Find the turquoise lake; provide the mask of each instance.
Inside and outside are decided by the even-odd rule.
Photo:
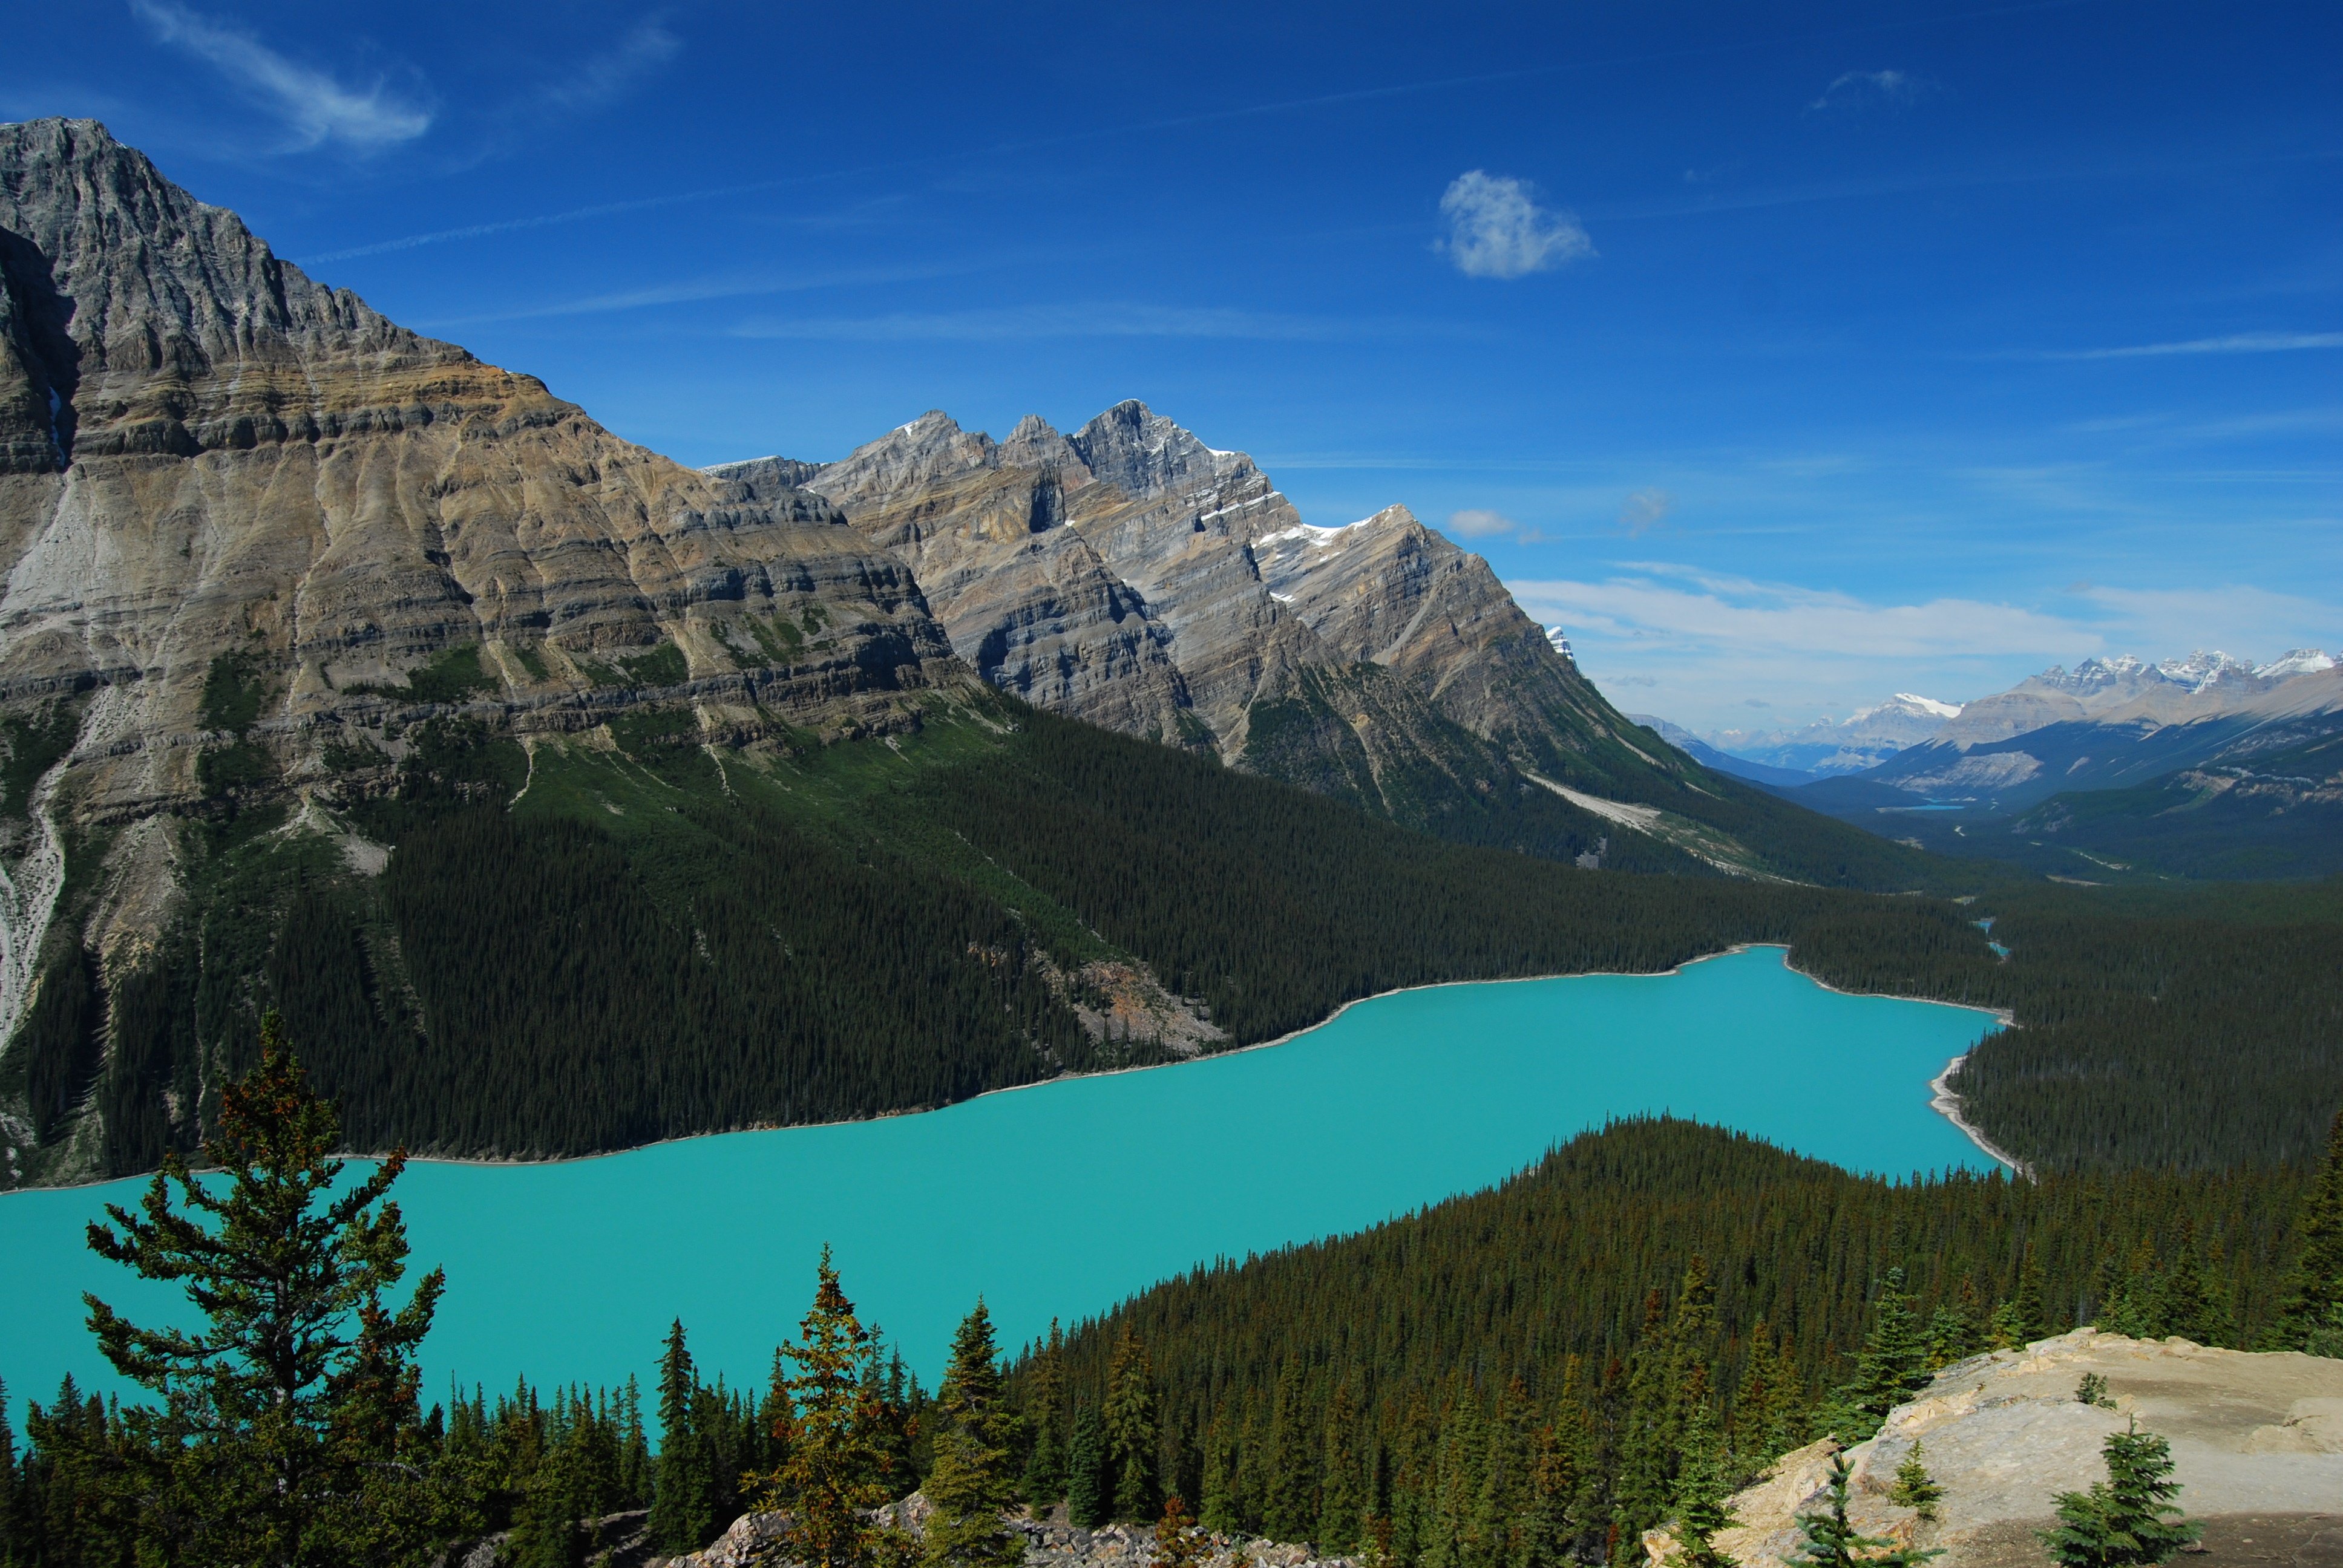
[[[914,1116],[693,1139],[591,1160],[528,1166],[415,1162],[397,1188],[418,1267],[445,1266],[449,1285],[426,1352],[426,1402],[463,1383],[648,1382],[669,1321],[681,1317],[701,1368],[759,1382],[810,1299],[818,1249],[831,1242],[847,1292],[932,1385],[953,1325],[981,1292],[1011,1346],[1199,1263],[1347,1231],[1503,1179],[1571,1135],[1620,1115],[1664,1111],[1731,1126],[1857,1171],[1898,1176],[1992,1162],[1930,1105],[1929,1080],[1997,1024],[1977,1010],[1832,992],[1789,970],[1782,949],[1761,948],[1706,960],[1667,976],[1598,976],[1440,987],[1375,999],[1278,1046],[1156,1070],[1058,1081]],[[0,1368],[19,1416],[25,1396],[48,1399],[64,1371],[100,1388],[115,1387],[82,1324],[82,1290],[151,1320],[177,1297],[88,1253],[83,1230],[106,1201],[133,1204],[144,1182],[0,1195]]]

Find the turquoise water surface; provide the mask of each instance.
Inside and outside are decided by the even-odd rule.
[[[1504,1178],[1567,1137],[1617,1115],[1664,1111],[1728,1125],[1856,1170],[1894,1175],[1991,1163],[1930,1105],[1929,1080],[1996,1024],[1976,1010],[1831,992],[1789,970],[1780,948],[1715,957],[1664,977],[1592,977],[1441,987],[1376,999],[1280,1046],[1150,1070],[1055,1081],[927,1113],[853,1123],[698,1138],[597,1159],[525,1166],[417,1162],[398,1185],[417,1264],[445,1266],[448,1289],[426,1349],[427,1400],[460,1381],[614,1383],[649,1373],[669,1320],[682,1318],[701,1368],[759,1381],[810,1298],[818,1249],[831,1242],[848,1292],[932,1384],[953,1324],[981,1292],[1011,1345],[1199,1263],[1356,1229]],[[133,1203],[141,1182],[0,1195],[0,1372],[15,1400],[48,1397],[64,1371],[110,1388],[82,1321],[82,1290],[148,1317],[175,1298],[87,1252],[83,1230],[105,1202]]]

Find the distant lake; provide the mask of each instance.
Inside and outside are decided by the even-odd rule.
[[[669,1320],[681,1317],[702,1370],[759,1383],[809,1301],[818,1249],[830,1241],[848,1292],[932,1386],[953,1325],[981,1292],[1011,1346],[1197,1264],[1359,1229],[1503,1179],[1570,1136],[1617,1116],[1663,1111],[1730,1126],[1856,1171],[1895,1175],[1993,1163],[1930,1106],[1929,1081],[1996,1024],[1979,1010],[1832,992],[1788,969],[1783,949],[1760,948],[1704,960],[1665,976],[1601,976],[1435,987],[1369,1000],[1282,1044],[1151,1070],[1057,1081],[913,1116],[685,1140],[602,1158],[523,1166],[415,1162],[398,1186],[418,1269],[444,1265],[449,1286],[426,1348],[425,1402],[445,1397],[450,1376],[498,1392],[524,1373],[540,1386],[649,1376]],[[136,1317],[155,1318],[176,1296],[87,1252],[83,1230],[106,1201],[135,1204],[143,1181],[0,1196],[0,1367],[19,1418],[26,1395],[47,1401],[66,1369],[88,1385],[116,1387],[82,1324],[84,1289]]]

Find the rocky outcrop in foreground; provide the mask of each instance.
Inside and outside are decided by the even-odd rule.
[[[1025,1568],[1147,1568],[1159,1561],[1153,1527],[1111,1524],[1091,1531],[1066,1523],[1062,1506],[1048,1520],[1016,1519],[1011,1522],[1026,1538]],[[699,1553],[674,1559],[651,1561],[647,1568],[775,1568],[786,1562],[777,1547],[783,1516],[776,1513],[742,1515],[719,1540]],[[1307,1546],[1212,1535],[1200,1568],[1355,1568],[1352,1558],[1317,1558]],[[930,1508],[923,1495],[915,1493],[882,1512],[915,1539],[921,1537]]]
[[[1973,1358],[1945,1369],[1918,1398],[1894,1412],[1877,1437],[1851,1449],[1850,1518],[1865,1533],[1944,1550],[1936,1568],[2036,1568],[2049,1561],[2035,1533],[2054,1523],[2055,1495],[2105,1479],[2102,1442],[2130,1421],[2169,1440],[2183,1509],[2204,1525],[2208,1563],[2343,1563],[2343,1362],[2288,1352],[2252,1353],[2203,1347],[2180,1339],[2145,1342],[2085,1329],[2026,1348]],[[1803,1543],[1795,1516],[1822,1507],[1835,1445],[1826,1440],[1785,1455],[1762,1482],[1732,1500],[1740,1527],[1718,1533],[1715,1545],[1745,1568],[1787,1564]],[[1933,1524],[1887,1501],[1896,1471],[1915,1445],[1945,1494]],[[2111,1407],[2079,1402],[2076,1390],[2087,1373],[2106,1379]],[[1663,1530],[1644,1540],[1654,1568],[1664,1563],[1676,1543]]]

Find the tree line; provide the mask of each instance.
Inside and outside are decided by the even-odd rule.
[[[1195,1271],[1066,1334],[1056,1329],[1004,1368],[981,1301],[962,1322],[932,1398],[860,1322],[825,1251],[812,1303],[760,1391],[704,1381],[676,1323],[656,1370],[656,1442],[639,1388],[461,1396],[424,1410],[415,1360],[447,1283],[435,1269],[409,1286],[396,1154],[361,1182],[343,1183],[337,1113],[307,1082],[272,1014],[255,1069],[224,1091],[207,1181],[171,1157],[135,1210],[110,1204],[91,1246],[146,1277],[184,1282],[206,1322],[198,1332],[142,1328],[91,1295],[88,1322],[106,1360],[159,1402],[126,1403],[65,1386],[31,1412],[21,1459],[0,1398],[0,1564],[18,1568],[126,1564],[415,1563],[494,1533],[525,1568],[577,1568],[627,1537],[672,1553],[703,1546],[744,1508],[775,1513],[785,1553],[822,1568],[1011,1568],[1025,1550],[1011,1511],[1064,1509],[1074,1523],[1156,1523],[1166,1559],[1192,1564],[1207,1533],[1278,1537],[1405,1568],[1541,1568],[1634,1561],[1643,1530],[1669,1518],[1704,1543],[1725,1497],[1776,1455],[1823,1433],[1858,1442],[1946,1364],[2090,1321],[2124,1332],[2343,1353],[2343,1115],[2319,1168],[2009,1180],[1997,1174],[1886,1183],[1680,1121],[1630,1121],[1574,1140],[1511,1182],[1354,1236]],[[883,1505],[918,1487],[932,1510],[917,1541]],[[1925,1504],[1925,1473],[1898,1483]]]

